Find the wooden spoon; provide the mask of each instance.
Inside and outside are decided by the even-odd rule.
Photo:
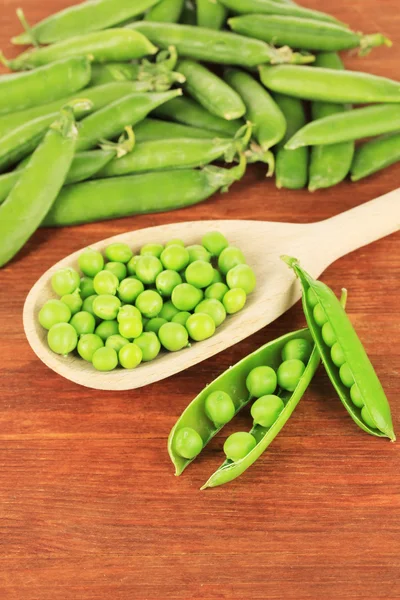
[[[112,390],[125,390],[138,388],[172,375],[216,354],[247,337],[276,319],[292,306],[301,296],[300,287],[292,271],[279,259],[282,254],[294,256],[301,260],[302,265],[313,277],[318,277],[332,262],[356,249],[399,230],[400,226],[400,190],[396,190],[379,198],[327,220],[311,224],[299,224],[237,220],[198,221],[169,224],[126,233],[100,241],[90,247],[102,250],[109,244],[115,242],[126,242],[136,251],[147,242],[164,243],[173,238],[180,238],[188,245],[198,243],[207,231],[216,230],[221,231],[232,245],[237,245],[243,250],[249,265],[254,269],[257,279],[257,288],[248,298],[247,305],[243,311],[227,318],[213,337],[176,353],[161,353],[157,359],[149,363],[144,363],[134,370],[117,369],[108,373],[95,371],[91,364],[73,355],[66,357],[56,355],[48,348],[45,331],[38,322],[38,313],[45,301],[55,297],[50,284],[52,273],[63,267],[77,267],[77,260],[81,249],[60,261],[43,274],[31,290],[25,302],[23,317],[25,332],[32,349],[46,365],[61,375],[81,385],[97,389]]]

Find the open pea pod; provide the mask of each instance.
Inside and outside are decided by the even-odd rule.
[[[310,331],[320,354],[327,373],[343,404],[356,424],[369,434],[380,437],[389,437],[393,442],[396,438],[393,429],[390,407],[382,386],[360,340],[343,308],[331,289],[320,281],[316,281],[300,267],[297,259],[284,256],[282,258],[295,272],[299,278],[303,288],[303,308]]]

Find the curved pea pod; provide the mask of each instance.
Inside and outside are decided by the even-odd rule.
[[[259,14],[288,16],[299,17],[305,19],[311,19],[319,21],[324,21],[336,23],[341,23],[334,17],[322,12],[302,7],[290,2],[278,2],[275,0],[220,0],[221,3],[234,13],[245,14],[250,14],[254,13]]]
[[[216,30],[220,30],[224,25],[228,12],[226,7],[217,0],[196,0],[196,4],[197,26]]]
[[[331,187],[339,183],[345,179],[349,172],[353,160],[355,145],[353,141],[346,141],[340,143],[328,145],[317,146],[313,146],[311,150],[309,186],[308,187],[309,191],[314,191],[318,189]],[[350,110],[352,106],[336,104],[327,102],[313,102],[311,106],[311,112],[313,121]],[[328,52],[319,54],[316,59],[316,66],[326,68],[337,70],[343,70],[344,66],[338,54]]]
[[[303,63],[312,62],[315,57],[292,52],[289,48],[277,49],[261,41],[228,32],[211,30],[206,28],[189,26],[180,24],[169,24],[144,21],[139,21],[127,26],[140,32],[154,44],[161,48],[167,49],[171,45],[175,46],[179,56],[207,62],[248,67],[254,67],[261,64],[268,63],[272,64],[298,62]]]
[[[147,12],[145,16],[145,20],[152,21],[170,23],[174,23],[178,22],[182,13],[183,8],[184,4],[184,0],[161,0]]]
[[[400,133],[395,133],[377,138],[366,143],[357,148],[351,168],[351,181],[357,181],[379,171],[400,161]]]
[[[393,429],[390,407],[381,384],[359,338],[352,325],[346,313],[330,288],[320,281],[316,281],[300,267],[297,259],[286,256],[282,258],[295,272],[299,278],[303,288],[303,308],[309,328],[319,352],[328,375],[341,400],[351,417],[360,428],[372,435],[380,437],[389,437],[393,442],[396,438]],[[326,330],[321,329],[321,315],[326,324],[329,324],[329,345]],[[321,314],[316,321],[316,309]],[[336,366],[341,363],[341,367]]]
[[[241,179],[246,169],[246,162],[243,155],[239,164],[228,170],[213,166],[208,166],[201,170],[188,169],[176,170],[97,180],[68,186],[63,189],[53,207],[42,223],[43,226],[61,226],[92,222],[132,215],[174,210],[196,204],[206,199],[219,190],[224,191],[234,182]]]
[[[109,62],[128,61],[157,53],[157,48],[144,36],[140,32],[125,28],[116,28],[99,32],[89,33],[83,36],[76,37],[47,46],[26,51],[16,58],[8,62],[8,66],[13,70],[23,70],[48,64],[66,57],[89,56],[95,62]]]
[[[85,87],[90,80],[91,72],[90,60],[84,57],[75,57],[61,60],[56,63],[27,73],[0,76],[0,115],[20,111],[62,98],[66,95],[71,94]]]
[[[212,139],[218,136],[216,133],[199,128],[172,122],[159,120],[159,119],[146,118],[135,126],[135,137],[137,142],[156,140],[181,138],[200,139]],[[223,138],[230,137],[225,135],[223,136],[219,135],[218,137]]]

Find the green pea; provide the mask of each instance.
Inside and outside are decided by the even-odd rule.
[[[92,362],[93,366],[96,370],[105,372],[107,371],[111,371],[117,367],[118,363],[118,357],[117,353],[113,348],[107,347],[102,347],[95,351],[93,355]]]
[[[204,313],[209,315],[213,320],[215,324],[215,327],[219,327],[223,323],[226,318],[226,311],[224,305],[219,301],[215,299],[205,299],[198,304],[195,309],[195,313]]]
[[[93,285],[95,293],[99,295],[104,294],[116,295],[117,290],[119,286],[119,280],[111,271],[103,270],[96,274],[93,280]]]
[[[126,244],[122,243],[113,243],[106,247],[105,251],[105,255],[108,260],[114,262],[128,263],[133,256],[133,252],[130,247]]]
[[[176,239],[172,239],[165,244],[165,247],[168,247],[172,245],[178,245],[184,247],[185,247],[185,243],[181,239],[175,238]]]
[[[235,288],[230,290],[224,295],[223,300],[223,304],[227,313],[230,314],[234,314],[242,310],[245,305],[247,297],[243,289],[239,288]]]
[[[78,312],[78,311],[82,309],[83,301],[80,294],[78,290],[75,290],[72,294],[68,294],[61,297],[61,302],[67,305],[70,310],[72,316]]]
[[[179,312],[172,318],[171,322],[180,324],[184,326],[185,326],[188,319],[191,315],[191,313],[186,311],[181,311],[183,312]]]
[[[374,421],[370,412],[365,405],[361,410],[361,416],[364,422],[370,427],[374,429],[378,428],[377,427],[375,422]]]
[[[236,462],[242,459],[246,456],[256,447],[257,443],[254,437],[250,433],[246,432],[237,432],[234,433],[226,439],[223,449],[228,459],[234,462]]]
[[[225,295],[229,290],[228,286],[224,283],[220,282],[216,282],[207,287],[205,291],[205,297],[208,299],[214,299],[218,300],[222,302]]]
[[[50,349],[54,352],[61,355],[66,356],[76,348],[78,341],[78,335],[75,329],[71,324],[65,323],[56,323],[48,332],[47,339]]]
[[[119,361],[122,367],[126,369],[133,369],[137,367],[142,361],[142,352],[139,346],[135,343],[128,343],[121,348],[118,354]]]
[[[350,391],[350,395],[351,399],[355,406],[359,407],[357,408],[361,408],[364,406],[364,402],[359,388],[357,384],[354,383],[351,388]]]
[[[162,326],[168,322],[166,319],[160,317],[156,317],[154,318],[149,320],[144,329],[145,329],[146,332],[153,332],[157,334]]]
[[[256,278],[253,270],[247,265],[243,264],[239,264],[228,271],[226,279],[227,281],[227,285],[232,289],[236,288],[240,288],[244,290],[247,295],[251,293],[254,289],[256,285]]]
[[[314,308],[318,303],[319,302],[317,297],[313,289],[310,286],[307,291],[307,302],[311,308]]]
[[[336,343],[337,339],[332,327],[332,325],[328,322],[326,322],[323,326],[321,331],[322,337],[325,343],[328,347],[331,347]]]
[[[196,245],[191,245],[186,248],[189,254],[189,262],[191,263],[200,260],[207,262],[211,262],[211,255],[202,245],[194,244]]]
[[[125,264],[118,262],[109,262],[105,264],[104,270],[106,270],[112,272],[118,279],[120,281],[124,280],[127,276],[127,268]]]
[[[104,259],[101,253],[98,251],[89,248],[80,254],[78,259],[78,263],[79,267],[83,274],[87,276],[92,278],[99,272],[104,269]]]
[[[174,305],[171,300],[168,300],[168,301],[164,303],[162,308],[159,314],[159,316],[167,321],[171,321],[172,319],[179,311]]]
[[[339,368],[344,364],[346,360],[342,349],[338,342],[337,342],[332,346],[331,351],[331,357],[334,364]]]
[[[114,320],[116,319],[121,305],[121,301],[117,297],[112,295],[103,294],[95,297],[93,301],[92,308],[95,315],[100,318],[104,320]]]
[[[205,234],[202,239],[202,244],[213,257],[218,257],[221,253],[229,244],[227,240],[223,234],[217,231],[213,231]]]
[[[202,341],[211,337],[215,332],[215,323],[212,317],[207,314],[202,313],[198,313],[190,316],[186,323],[186,327],[189,334],[192,339],[196,341]]]
[[[72,293],[79,287],[80,282],[80,278],[78,273],[72,268],[65,268],[60,270],[53,274],[51,281],[52,288],[57,295],[62,296]]]
[[[148,318],[152,318],[158,316],[162,309],[163,305],[163,301],[160,295],[156,291],[152,290],[145,290],[136,298],[135,304],[138,309],[144,316]]]
[[[285,345],[282,351],[282,360],[285,361],[292,359],[297,359],[301,361],[305,364],[307,364],[310,358],[312,351],[312,347],[311,343],[307,340],[302,338],[299,338],[288,341]]]
[[[163,266],[161,262],[157,257],[149,255],[139,257],[136,263],[136,277],[146,285],[150,285],[155,283],[157,276],[163,271]]]
[[[77,347],[78,354],[85,360],[92,363],[93,356],[96,351],[104,345],[103,341],[98,335],[94,334],[85,334],[80,336]]]
[[[103,321],[96,327],[95,332],[96,336],[97,335],[105,342],[110,336],[114,335],[119,334],[118,323],[115,319],[115,321]]]
[[[136,255],[132,257],[127,264],[127,270],[130,276],[131,275],[135,275],[136,273],[136,265],[138,258],[139,260],[139,255]]]
[[[321,327],[325,324],[328,320],[327,316],[321,304],[318,303],[314,308],[313,310],[313,314],[315,322]]]
[[[218,267],[225,276],[231,269],[240,264],[247,264],[244,256],[240,249],[234,246],[227,246],[221,253],[218,259]]]
[[[199,289],[187,283],[182,283],[175,287],[173,291],[171,296],[172,302],[176,308],[180,311],[189,311],[193,310],[196,306],[203,298],[203,292]]]
[[[171,270],[165,270],[157,275],[156,282],[155,281],[157,290],[162,296],[167,297],[171,296],[174,288],[182,282],[182,278],[178,272]]]
[[[155,243],[148,243],[142,247],[140,251],[140,255],[145,256],[153,256],[157,258],[159,258],[165,247],[161,244]]]
[[[137,318],[142,319],[142,316],[139,310],[134,306],[128,304],[123,306],[119,309],[116,319],[117,318],[118,323],[119,322],[123,320],[133,318]]]
[[[282,362],[278,369],[277,373],[277,377],[278,383],[281,388],[291,392],[295,390],[305,370],[305,366],[303,362],[297,359],[290,359]]]
[[[39,322],[45,329],[49,330],[54,325],[58,323],[68,323],[71,317],[71,311],[67,305],[60,300],[51,299],[47,301],[43,306],[40,311],[38,316]]]
[[[168,323],[168,322],[160,327],[158,334],[161,344],[168,350],[173,352],[178,351],[188,346],[188,332],[184,326],[177,323]]]
[[[81,278],[79,287],[81,298],[84,300],[88,297],[93,295],[97,292],[95,292],[93,279],[85,276]]]
[[[189,255],[188,250],[180,245],[176,244],[177,245],[170,245],[165,248],[161,254],[160,259],[164,267],[169,270],[179,271],[185,268],[189,262]]]
[[[206,261],[196,260],[198,261],[191,262],[186,269],[185,276],[187,283],[192,285],[198,288],[204,288],[208,287],[211,283],[213,279],[214,274],[212,265]]]
[[[214,284],[215,283],[222,283],[223,281],[222,275],[221,274],[218,269],[214,268],[213,269],[213,278],[210,285]]]
[[[107,338],[105,345],[107,347],[113,348],[118,354],[121,348],[129,343],[127,339],[118,334],[114,334]]]
[[[82,310],[89,313],[93,315],[97,321],[98,323],[100,320],[94,312],[93,309],[93,305],[94,301],[97,297],[97,296],[98,295],[94,294],[84,299],[82,306]]]
[[[139,346],[142,351],[142,358],[143,362],[148,362],[156,358],[160,352],[161,346],[160,342],[156,334],[152,332],[146,332],[141,334],[142,335],[135,339],[135,343]]]
[[[204,407],[206,415],[214,424],[218,428],[229,422],[235,416],[236,409],[231,397],[225,391],[215,391],[207,396]]]
[[[76,331],[78,335],[94,333],[96,325],[96,322],[94,317],[90,312],[80,311],[71,318],[70,323]]]
[[[351,388],[354,384],[355,383],[354,378],[349,366],[345,361],[340,368],[339,373],[340,378],[342,382],[346,387]]]
[[[277,376],[274,370],[268,366],[260,366],[252,369],[246,379],[246,387],[252,397],[259,398],[263,396],[273,394],[277,386]]]
[[[133,339],[139,337],[142,333],[143,329],[143,325],[141,319],[137,317],[130,317],[132,318],[127,318],[120,321],[118,326],[119,334],[124,337],[128,339]]]
[[[268,428],[272,426],[278,418],[284,407],[284,403],[281,398],[275,395],[265,395],[255,401],[251,408],[251,414],[254,421],[254,425],[259,425]]]
[[[137,298],[144,290],[144,286],[142,282],[137,279],[133,277],[129,277],[123,280],[122,280],[118,287],[117,294],[121,301],[127,303],[133,303]]]
[[[177,454],[187,459],[192,459],[196,457],[201,451],[203,447],[203,442],[201,436],[193,428],[187,427],[183,427],[176,432],[174,439],[174,447]]]

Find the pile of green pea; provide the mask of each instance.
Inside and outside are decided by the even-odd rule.
[[[254,367],[246,376],[246,386],[251,398],[256,399],[251,407],[251,415],[255,424],[267,429],[272,427],[285,407],[285,403],[280,395],[284,391],[294,392],[305,370],[312,352],[312,345],[308,340],[301,338],[295,338],[286,343],[281,354],[282,361],[276,372],[272,367],[267,365]],[[215,390],[206,397],[204,405],[205,414],[215,426],[219,428],[227,424],[235,415],[235,405],[229,394],[224,391]],[[199,433],[192,427],[182,427],[177,432],[173,441],[175,451],[178,455],[190,460],[195,458],[203,448],[203,440]],[[250,432],[235,432],[227,438],[224,444],[224,451],[228,460],[235,462],[242,459],[256,447],[257,441]]]
[[[88,248],[78,257],[78,265],[83,277],[74,268],[64,268],[54,273],[51,280],[52,289],[61,299],[49,299],[41,309],[38,316],[40,324],[48,330],[47,339],[50,349],[57,354],[66,355],[76,350],[81,358],[91,363],[98,371],[111,371],[119,365],[127,370],[157,358],[162,346],[167,351],[175,352],[189,346],[191,341],[200,341],[210,338],[229,315],[235,314],[245,306],[247,297],[255,288],[256,278],[240,249],[229,244],[224,235],[215,231],[206,233],[199,244],[186,246],[182,240],[174,239],[165,244],[151,243],[144,245],[136,256],[126,243],[113,243],[105,248],[105,259],[101,252]]]

